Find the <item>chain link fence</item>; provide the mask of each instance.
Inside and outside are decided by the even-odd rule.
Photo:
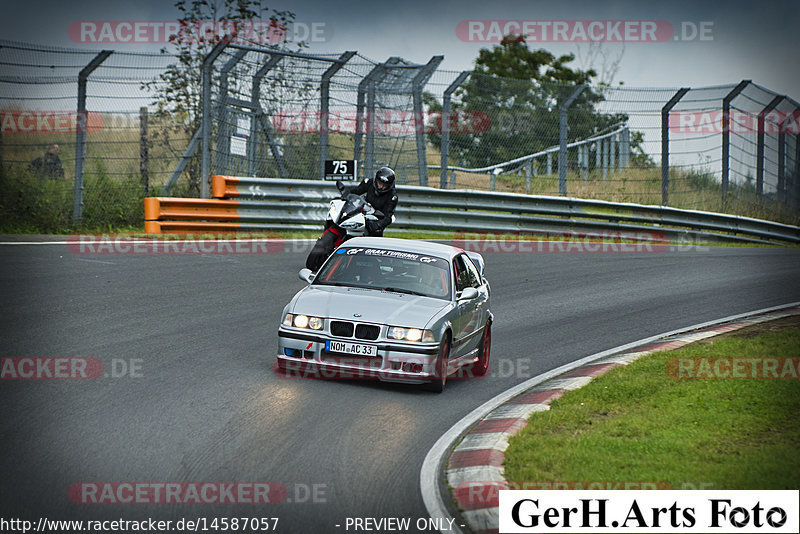
[[[645,88],[556,85],[440,69],[441,55],[416,65],[397,56],[378,62],[354,52],[319,54],[284,51],[247,44],[218,45],[207,58],[196,93],[202,97],[198,121],[186,113],[172,113],[155,104],[168,88],[159,76],[178,60],[174,55],[78,50],[0,41],[0,79],[2,199],[2,226],[13,230],[19,220],[39,231],[56,231],[77,225],[94,228],[141,225],[143,197],[150,195],[208,196],[208,178],[213,174],[310,179],[322,179],[325,159],[356,159],[362,178],[384,164],[396,169],[400,184],[568,196],[726,212],[794,223],[799,220],[800,109],[795,101],[751,82],[704,88]]]

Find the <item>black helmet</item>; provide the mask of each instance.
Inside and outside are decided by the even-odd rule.
[[[381,195],[391,190],[395,180],[395,173],[390,167],[381,167],[376,173],[373,185],[374,190],[376,194]],[[379,183],[385,186],[384,188],[377,187]]]

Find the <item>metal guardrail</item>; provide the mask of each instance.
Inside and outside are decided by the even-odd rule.
[[[441,190],[416,186],[398,186],[400,201],[396,213],[397,220],[390,229],[410,229],[445,231],[508,233],[560,233],[597,234],[601,237],[625,234],[623,238],[652,240],[654,232],[672,241],[714,241],[772,243],[800,243],[800,227],[738,216],[665,207],[572,198],[461,190]],[[151,229],[159,227],[168,232],[170,224],[161,221],[224,221],[240,231],[319,229],[327,211],[327,201],[339,196],[333,183],[315,180],[299,180],[214,176],[211,190],[217,199],[145,199],[146,217]]]

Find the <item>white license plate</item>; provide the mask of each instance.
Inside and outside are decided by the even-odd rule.
[[[326,340],[325,347],[326,351],[362,356],[377,356],[377,346],[345,342]]]

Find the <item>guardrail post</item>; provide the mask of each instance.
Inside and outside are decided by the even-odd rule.
[[[567,164],[567,110],[574,101],[587,86],[582,85],[575,88],[571,95],[559,106],[560,116],[560,137],[559,160],[558,166],[559,168],[559,194],[563,196],[567,194],[566,178]]]
[[[662,107],[661,114],[661,166],[662,188],[662,206],[667,206],[669,203],[669,114],[672,109],[683,97],[691,88],[685,87],[678,90],[668,102]]]
[[[328,158],[329,126],[328,122],[330,93],[330,82],[332,78],[356,53],[355,51],[347,51],[339,56],[339,62],[332,64],[323,74],[321,78],[320,91],[320,115],[319,119],[320,131],[320,149],[319,178],[324,180],[325,170],[325,162]]]
[[[550,176],[553,174],[552,169],[552,153],[548,152],[546,156],[546,167],[547,175]]]
[[[601,142],[602,150],[602,179],[606,181],[608,174],[608,170],[609,148],[609,142],[607,138],[603,138]]]
[[[453,170],[451,172],[451,182],[450,188],[452,189],[456,189],[456,172],[457,171]]]
[[[202,150],[201,159],[201,198],[209,198],[210,160],[211,111],[212,106],[211,101],[211,83],[212,74],[211,70],[214,62],[229,43],[224,40],[216,44],[212,50],[205,57],[202,64],[202,102],[201,135]]]
[[[88,78],[91,73],[114,52],[110,50],[103,50],[94,57],[91,62],[80,71],[78,81],[77,121],[76,134],[76,152],[73,209],[73,219],[76,223],[80,221],[82,217],[84,182],[84,167],[86,148],[86,129],[88,122],[88,117],[86,107],[86,93]]]
[[[440,183],[440,189],[447,189],[447,176],[449,160],[450,126],[451,101],[453,92],[460,86],[471,73],[471,71],[462,71],[459,75],[445,90],[443,94],[442,116],[441,121],[442,126],[441,145],[441,160]]]
[[[730,139],[730,108],[731,102],[752,82],[749,80],[743,80],[729,93],[723,98],[722,107],[722,175],[721,179],[722,183],[722,194],[721,211],[725,211],[727,207],[727,200],[729,181],[729,171],[730,165],[729,161]]]
[[[756,171],[756,186],[757,196],[761,197],[763,194],[764,168],[764,146],[765,124],[765,118],[785,97],[780,95],[773,98],[767,106],[758,114],[757,123],[757,142]]]

